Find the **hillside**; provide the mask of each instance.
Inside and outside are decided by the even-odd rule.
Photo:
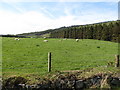
[[[63,27],[54,29],[50,29],[45,31],[38,32],[34,32],[28,33],[18,34],[19,36],[32,37],[42,37],[46,36],[44,37],[59,38],[72,38],[87,39],[92,39],[103,40],[107,41],[120,42],[118,41],[120,30],[119,31],[120,26],[120,22],[119,20],[117,21],[113,21],[103,22],[91,24],[81,25],[75,25],[67,27]]]
[[[59,31],[55,31],[51,32],[51,36],[49,37],[56,38],[72,38],[77,39],[75,38],[82,39],[94,39],[107,41],[120,42],[119,39],[120,41],[120,35],[119,37],[120,33],[120,21],[111,21],[113,22],[108,22],[93,24],[80,26],[78,27],[74,26],[76,27],[72,27],[64,28]]]
[[[26,88],[27,89],[40,88],[38,89],[45,88],[58,88],[54,90],[56,90],[65,86],[66,84],[65,88],[69,88],[71,89],[75,88],[75,90],[83,88],[83,89],[90,88],[107,88],[114,89],[114,88],[119,90],[120,86],[120,69],[119,67],[115,67],[115,57],[118,53],[118,43],[120,39],[119,38],[120,21],[114,21],[110,22],[106,22],[94,24],[84,25],[79,25],[67,27],[63,27],[55,29],[51,29],[46,31],[38,32],[27,33],[15,35],[1,35],[2,41],[2,70],[3,88],[5,89],[14,88],[12,87],[19,89],[18,88],[22,89]],[[52,52],[52,71],[48,73],[48,60],[47,62],[48,56],[48,52]],[[15,36],[19,38],[19,40],[15,40]],[[75,85],[74,85],[69,83],[72,81],[73,81]],[[79,39],[78,43],[75,39]],[[44,42],[44,40],[48,40],[48,42]],[[46,38],[40,38],[42,37],[48,37]],[[64,85],[60,84],[64,82]],[[0,83],[2,82],[0,79]],[[65,81],[70,82],[68,83]],[[20,87],[17,86],[19,85]]]
[[[74,72],[74,74],[71,74],[76,76],[78,80],[81,78],[90,78],[95,75],[98,74],[102,74],[100,75],[107,73],[107,75],[117,75],[116,73],[118,73],[118,78],[120,70],[120,69],[114,67],[114,63],[115,55],[118,54],[118,43],[111,42],[107,41],[94,40],[88,39],[79,40],[79,42],[76,42],[75,39],[55,39],[47,38],[48,42],[43,42],[44,38],[20,38],[19,42],[16,39],[15,41],[13,37],[3,37],[2,40],[2,59],[3,57],[2,64],[2,76],[4,83],[2,84],[8,87],[8,88],[15,84],[25,84],[27,88],[27,84],[31,86],[41,85],[44,86],[44,84],[49,82],[50,80],[53,81],[63,77],[67,78],[69,78],[69,76],[67,77],[69,71],[70,72]],[[48,52],[52,52],[52,72],[48,73],[47,68],[47,56]],[[111,62],[111,65],[107,64]],[[43,79],[43,83],[41,82]],[[102,76],[104,80],[104,78],[102,75],[101,78]],[[78,73],[75,72],[78,71]]]
[[[2,50],[3,56],[3,65],[2,63],[3,69],[3,76],[5,75],[21,73],[21,74],[25,73],[24,74],[36,73],[43,74],[47,72],[47,56],[48,52],[52,52],[52,71],[73,70],[82,70],[86,68],[91,68],[101,66],[106,66],[108,62],[110,62],[114,61],[114,54],[115,56],[118,52],[118,44],[116,43],[103,41],[95,40],[91,40],[87,39],[85,40],[81,40],[78,42],[77,42],[73,39],[63,40],[65,39],[48,39],[47,38],[48,42],[43,42],[44,39],[40,38],[21,38],[20,41],[13,40],[15,39],[13,38],[4,38],[2,39],[3,43],[2,42],[3,46],[2,45],[3,51]]]

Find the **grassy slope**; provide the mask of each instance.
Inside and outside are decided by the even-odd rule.
[[[52,52],[52,71],[74,70],[80,70],[93,67],[108,65],[106,64],[110,61],[114,61],[114,55],[118,53],[118,44],[113,42],[102,41],[94,40],[89,40],[87,39],[82,41],[81,39],[79,42],[75,42],[75,40],[73,39],[64,40],[60,41],[60,39],[49,39],[48,38],[49,42],[43,42],[44,39],[40,38],[23,38],[19,41],[15,41],[14,38],[4,38],[2,39],[3,43],[3,51],[2,49],[3,57],[3,76],[9,75],[36,74],[40,75],[47,74],[47,54],[48,52]],[[97,46],[100,46],[100,48],[97,48]]]

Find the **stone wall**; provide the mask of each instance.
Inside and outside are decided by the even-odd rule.
[[[114,77],[110,75],[106,74],[101,74],[92,76],[88,78],[79,78],[74,75],[75,74],[71,74],[69,75],[60,75],[53,79],[49,80],[50,79],[45,79],[38,84],[30,85],[28,85],[26,84],[27,80],[21,77],[13,77],[6,80],[4,82],[2,88],[3,86],[3,90],[10,90],[14,88],[14,90],[22,90],[20,89],[29,90],[51,90],[49,89],[56,90],[67,90],[65,89],[74,90],[83,90],[87,88],[110,88],[108,89],[116,88],[116,87],[120,88],[120,77]]]

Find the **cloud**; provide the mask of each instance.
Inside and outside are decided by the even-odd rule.
[[[44,12],[44,13],[52,18],[56,17],[48,11],[46,11],[48,10],[42,7],[39,9]]]
[[[21,33],[28,32],[37,31],[45,29],[44,27],[45,27],[51,23],[51,19],[48,18],[44,16],[40,13],[32,11],[24,13],[18,13],[20,14],[16,13],[3,11],[0,11],[0,26],[1,24],[0,30],[2,30],[1,33],[4,34],[12,34]]]
[[[81,9],[79,15],[77,12],[77,15],[71,12],[72,11],[76,9],[72,9],[73,7],[65,7],[62,9],[65,14],[66,15],[62,15],[60,11],[53,13],[51,13],[51,11],[46,9],[45,7],[41,7],[39,11],[35,10],[34,11],[30,10],[29,11],[25,10],[23,9],[25,8],[20,8],[19,6],[13,5],[14,3],[9,4],[18,10],[16,11],[18,12],[7,10],[0,10],[0,30],[1,30],[0,34],[17,34],[31,32],[38,31],[42,31],[44,30],[57,28],[65,26],[78,25],[88,24],[100,22],[112,20],[117,20],[117,15],[116,13],[112,11],[108,11],[108,12],[102,10],[102,12],[101,12],[98,10],[88,10],[88,9],[81,11]],[[56,18],[54,14],[59,12],[60,14],[60,16]],[[64,5],[66,6],[66,4]],[[77,8],[79,8],[78,6]],[[55,9],[54,7],[53,9]]]
[[[53,19],[46,16],[41,13],[33,11],[28,12],[24,13],[16,13],[4,11],[0,11],[0,23],[1,27],[0,28],[1,32],[0,33],[3,34],[12,34],[23,33],[27,32],[40,31],[52,28],[57,28],[63,26],[68,26],[72,24],[75,24],[76,21],[74,21],[74,16],[64,16],[57,19]]]
[[[4,11],[0,11],[0,26],[1,24],[0,28],[1,32],[0,33],[3,34],[15,34],[29,32],[40,31],[48,29],[58,28],[64,26],[77,25],[91,23],[102,22],[104,20],[110,20],[109,16],[110,17],[112,18],[116,19],[115,18],[114,14],[110,13],[107,14],[109,15],[104,15],[103,17],[103,14],[94,13],[94,16],[93,14],[91,15],[87,14],[83,16],[76,16],[68,14],[67,16],[62,16],[56,19],[54,19],[50,18],[39,12],[31,11],[24,13],[16,13]]]

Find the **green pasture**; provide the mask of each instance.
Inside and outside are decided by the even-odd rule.
[[[110,62],[114,62],[115,58],[115,55],[118,54],[118,43],[111,42],[107,41],[93,40],[87,39],[79,40],[79,42],[76,42],[75,39],[66,39],[68,40],[60,39],[48,39],[47,38],[48,42],[44,42],[42,41],[46,39],[40,38],[20,38],[20,40],[18,41],[13,38],[9,38],[5,37],[6,38],[2,38],[2,71],[3,77],[7,75],[31,75],[29,74],[43,75],[48,73],[47,70],[47,64],[48,52],[51,52],[52,54],[52,72],[58,71],[77,70],[82,70],[87,68],[106,67],[107,63]]]

